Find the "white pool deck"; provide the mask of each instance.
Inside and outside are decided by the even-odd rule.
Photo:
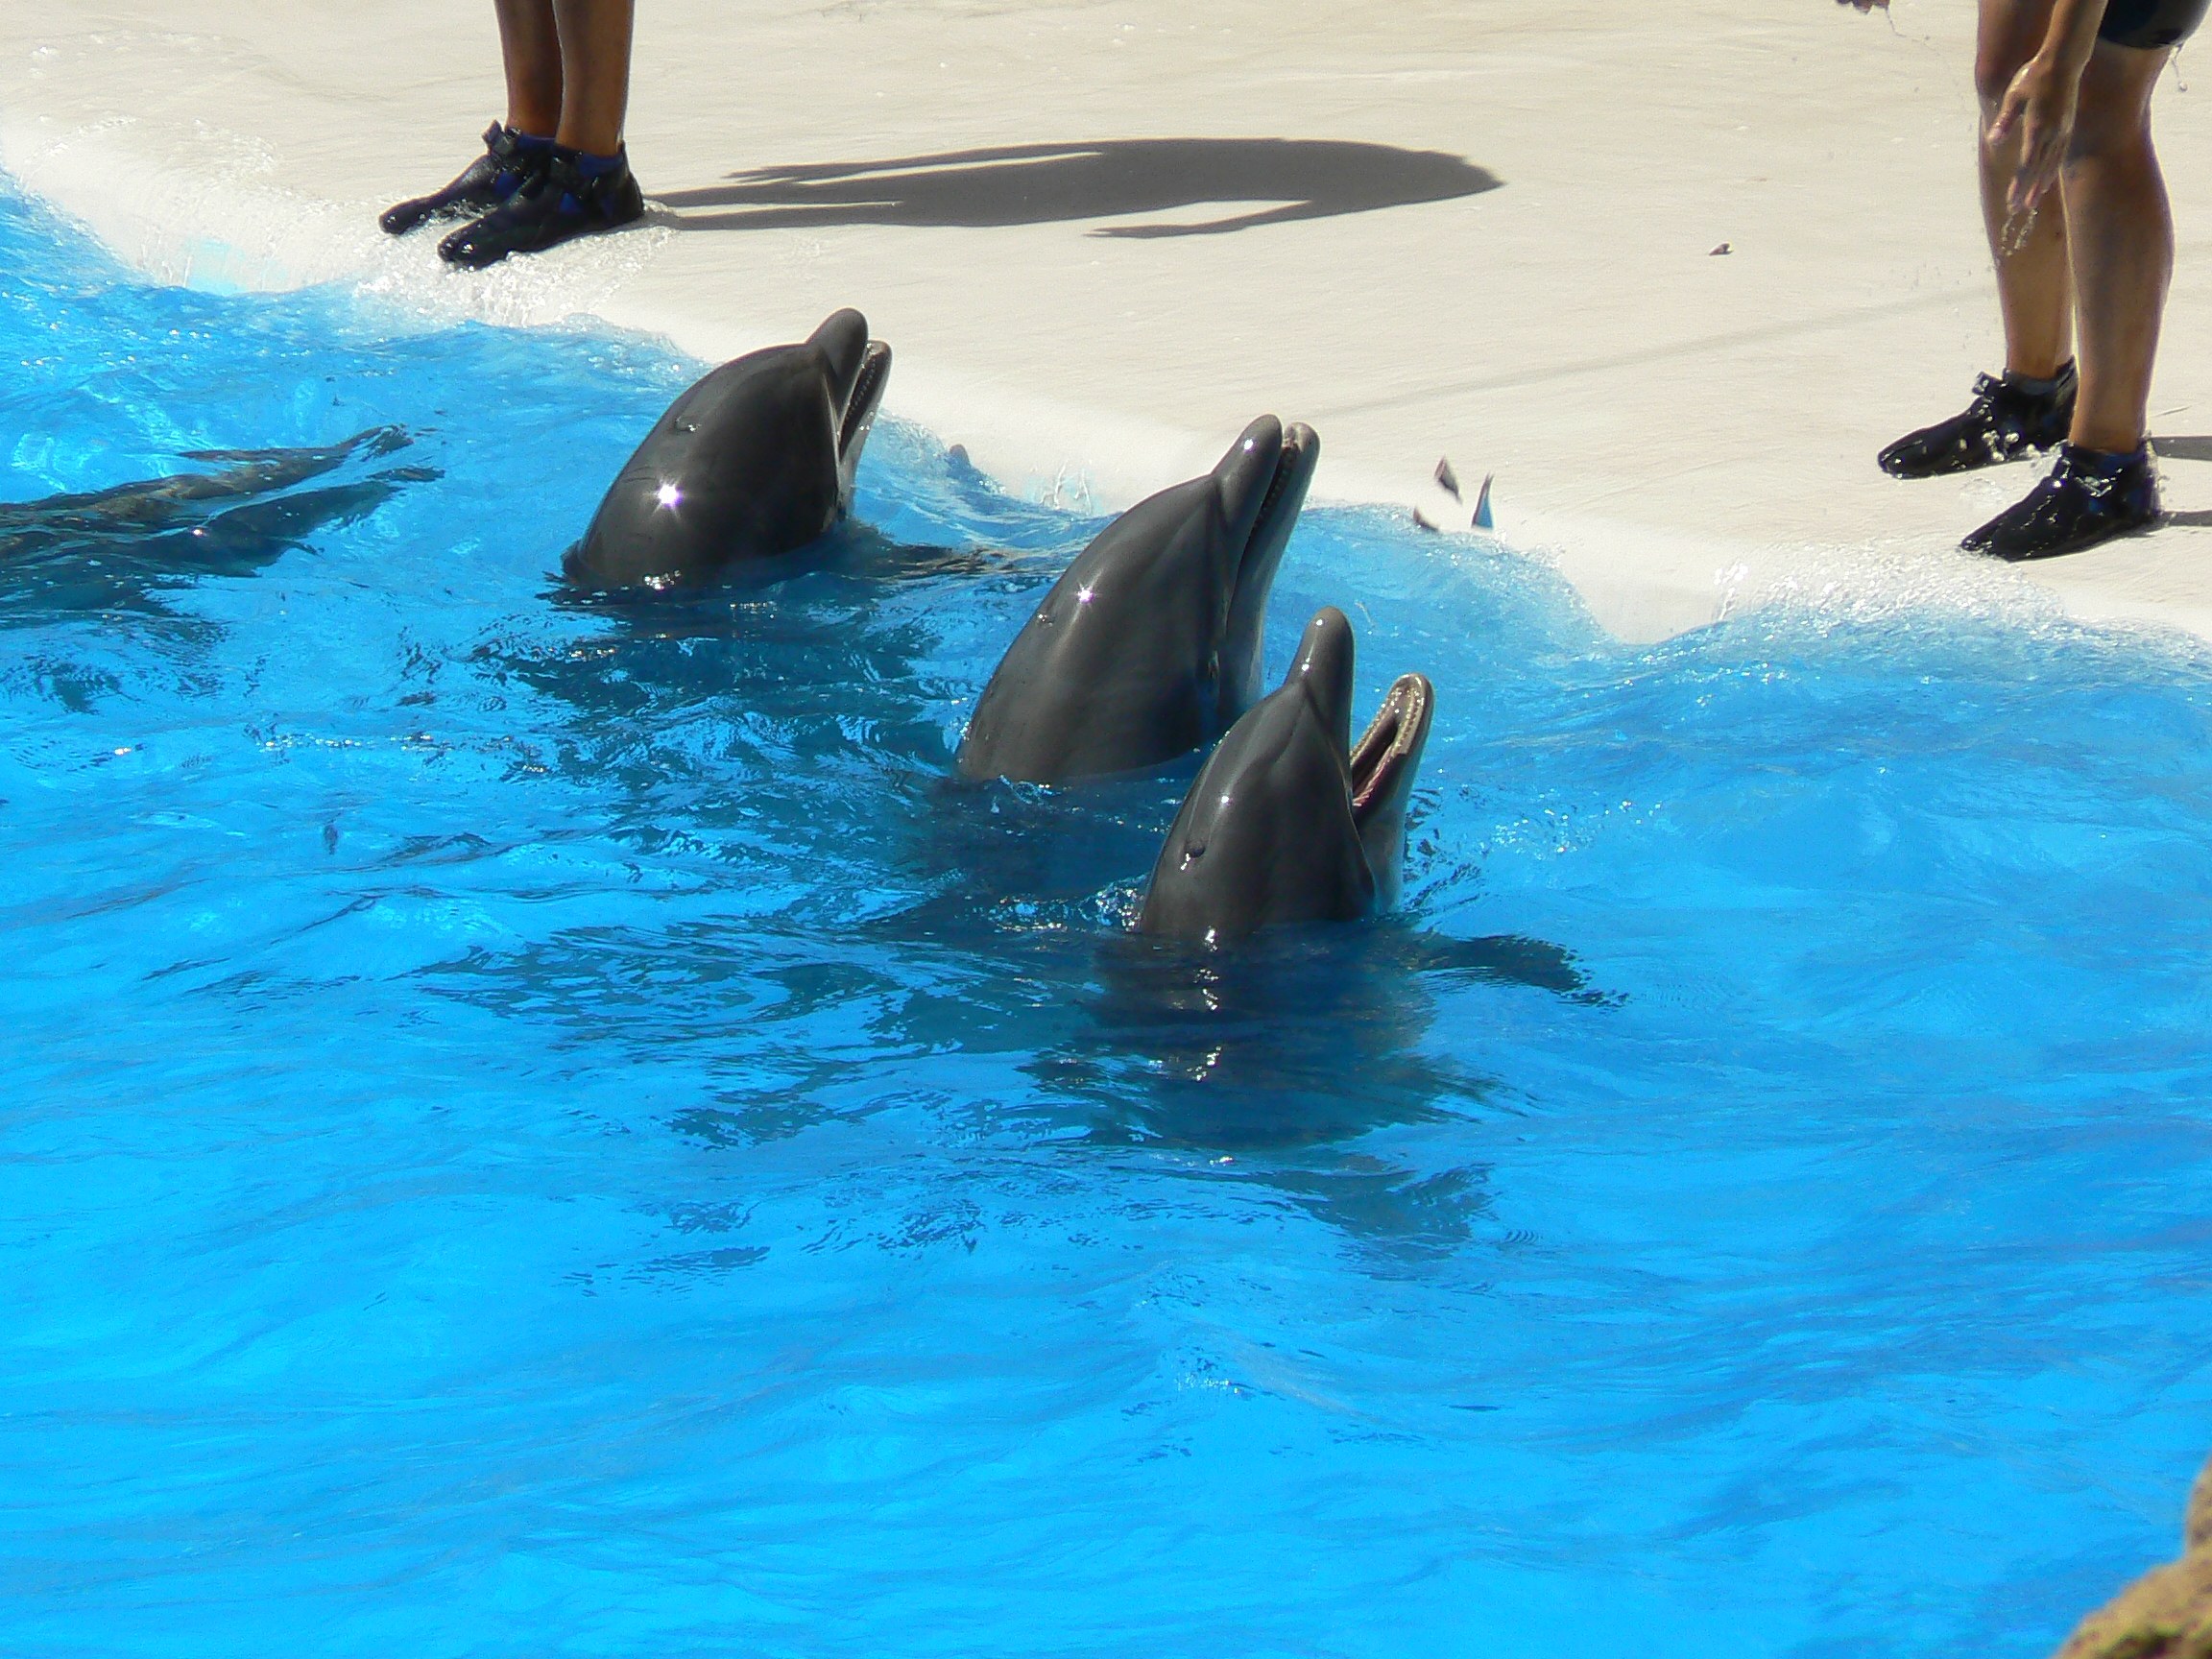
[[[1204,467],[1257,412],[1312,422],[1325,444],[1315,498],[1416,506],[1455,534],[1469,517],[1431,481],[1444,455],[1469,489],[1492,471],[1500,533],[1556,561],[1604,624],[1625,639],[1660,638],[1779,592],[1952,598],[2212,635],[2212,82],[2194,84],[2188,53],[2156,96],[2155,124],[2174,193],[2181,249],[2152,408],[2176,525],[2022,573],[1967,558],[1956,538],[2028,487],[2029,467],[1909,486],[1880,476],[1871,454],[1897,432],[1955,410],[2001,348],[1971,178],[1970,8],[1960,0],[1898,0],[1887,19],[1815,0],[1412,0],[1393,5],[886,0],[746,5],[643,0],[628,138],[655,209],[650,227],[478,276],[443,271],[428,237],[383,238],[373,211],[449,177],[503,103],[491,5],[464,0],[370,0],[308,7],[259,0],[12,0],[0,16],[0,164],[156,277],[251,289],[350,281],[429,316],[552,323],[577,313],[661,334],[704,359],[803,334],[835,305],[857,304],[898,353],[887,407],[959,444],[1011,489],[1113,508]],[[1363,151],[1323,182],[1326,201],[1389,198],[1400,176],[1496,180],[1479,193],[1203,233],[1116,235],[1117,228],[1204,225],[1267,209],[1301,156],[1240,143],[1066,154],[1155,139],[1348,141],[1458,160]],[[909,162],[844,180],[733,177],[813,164]],[[916,163],[911,158],[1037,145],[1044,155]]]

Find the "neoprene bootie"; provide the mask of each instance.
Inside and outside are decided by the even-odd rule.
[[[480,214],[502,204],[541,178],[551,159],[554,147],[549,140],[534,138],[495,121],[484,133],[485,152],[445,186],[433,194],[399,203],[384,211],[378,223],[388,234],[404,234],[431,219]]]
[[[2074,363],[2064,364],[2047,392],[2030,392],[2008,380],[1982,374],[1976,378],[1973,400],[1961,414],[1901,438],[1879,452],[1878,463],[1884,471],[1900,478],[1922,478],[1965,471],[2011,461],[2031,449],[2043,450],[2064,440],[2071,423],[2079,380]]]
[[[1967,550],[2016,562],[2077,552],[2125,533],[2156,524],[2161,516],[2160,494],[2148,443],[2131,452],[2115,454],[2087,450],[2065,442],[2052,469],[2023,499],[1967,536],[1960,544]]]
[[[547,173],[514,198],[440,242],[439,252],[446,261],[468,268],[483,268],[517,252],[540,252],[579,236],[612,230],[636,221],[643,214],[643,195],[627,163],[626,149],[609,157],[589,156],[565,146],[555,146]]]

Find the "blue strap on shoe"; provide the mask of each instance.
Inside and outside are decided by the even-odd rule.
[[[552,173],[553,181],[563,189],[559,209],[565,214],[581,216],[587,212],[587,201],[599,193],[591,187],[599,180],[616,175],[626,167],[626,150],[619,150],[612,155],[596,155],[564,146],[556,146]]]
[[[499,126],[497,138],[487,133],[488,148],[501,167],[493,182],[494,191],[508,198],[527,182],[532,175],[541,169],[555,147],[553,139],[533,135],[508,126]]]

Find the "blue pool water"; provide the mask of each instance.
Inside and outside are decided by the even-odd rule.
[[[642,428],[698,367],[613,336],[407,325],[325,293],[248,300],[138,286],[36,204],[0,193],[0,498],[18,501],[192,469],[181,451],[322,445],[396,424],[411,444],[354,455],[206,536],[67,538],[0,564],[0,1649],[12,1655],[1061,1654],[2039,1654],[2124,1578],[2175,1551],[2182,1492],[2212,1440],[2208,910],[2212,910],[2212,661],[1973,603],[1781,605],[1647,649],[1611,644],[1542,565],[1349,511],[1309,513],[1276,592],[1271,663],[1320,603],[1344,604],[1360,635],[1362,707],[1414,666],[1440,687],[1400,916],[1190,969],[1117,943],[1181,781],[1069,796],[946,783],[962,713],[1038,591],[1097,525],[1000,494],[925,433],[886,423],[862,472],[862,519],[823,566],[760,590],[630,609],[556,602],[546,577]]]

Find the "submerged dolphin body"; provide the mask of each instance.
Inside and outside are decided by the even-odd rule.
[[[0,564],[77,543],[123,543],[180,530],[201,530],[223,519],[229,505],[274,494],[335,469],[357,454],[374,459],[391,454],[413,441],[403,428],[389,426],[366,430],[334,445],[301,448],[186,451],[182,460],[226,464],[220,472],[179,474],[126,483],[91,493],[54,495],[34,501],[0,503]],[[432,469],[406,469],[388,474],[402,481],[439,476]]]
[[[800,548],[831,529],[851,510],[855,471],[887,382],[891,354],[887,345],[869,339],[866,319],[854,309],[835,311],[803,344],[764,349],[726,363],[692,385],[670,405],[613,481],[583,538],[564,558],[564,577],[576,586],[592,589],[689,587],[710,582],[741,561],[766,559]]]
[[[1356,920],[1395,903],[1399,892],[1407,803],[1431,724],[1434,690],[1425,676],[1410,673],[1397,680],[1357,748],[1349,742],[1355,641],[1344,614],[1330,607],[1312,618],[1284,685],[1243,715],[1200,770],[1178,813],[1154,870],[1138,926],[1144,933],[1208,944],[1231,942],[1276,924]]]
[[[1157,766],[1203,745],[1228,727],[1258,697],[1265,606],[1274,576],[1317,464],[1320,443],[1310,428],[1265,416],[1252,421],[1211,473],[1159,493],[1124,512],[1075,559],[1010,646],[981,695],[954,762],[971,781],[1000,777],[1046,784]]]
[[[369,429],[335,445],[303,448],[190,451],[182,459],[222,466],[219,471],[183,473],[24,502],[0,502],[0,609],[15,617],[106,607],[159,609],[152,594],[196,575],[250,574],[327,528],[367,517],[407,483],[439,478],[434,467],[404,465],[329,477],[351,463],[378,463],[413,442],[405,429],[392,426]]]

